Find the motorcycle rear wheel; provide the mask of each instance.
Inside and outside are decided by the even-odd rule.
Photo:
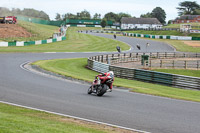
[[[100,87],[102,88],[98,88],[96,94],[97,92],[97,96],[103,96],[104,94],[104,92],[105,94],[107,90],[107,86],[108,85],[104,84]]]

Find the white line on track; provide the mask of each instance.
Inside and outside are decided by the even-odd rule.
[[[84,121],[95,123],[104,125],[109,126],[115,127],[123,129],[132,131],[142,133],[151,133],[149,132],[148,132],[140,130],[129,128],[121,126],[111,124],[97,121],[83,118],[69,115],[58,113],[50,111],[40,109],[26,106],[21,105],[8,102],[2,101],[0,101],[0,103],[2,103],[10,105],[24,108],[33,110],[40,111],[53,114],[57,115],[71,118]]]
[[[7,102],[1,101],[0,102],[1,103],[3,103],[16,106],[25,108],[35,110],[49,113],[58,115],[72,118],[85,121],[99,124],[110,126],[119,128],[132,131],[142,133],[151,133],[149,132],[144,131],[131,128],[129,128],[121,126],[111,124],[103,122],[101,122],[97,121],[84,118],[74,116],[58,113],[49,111],[35,108],[21,105]],[[27,61],[23,63],[20,65],[20,69],[21,68],[26,71],[31,72],[33,72],[26,68],[23,66],[27,64],[31,62],[30,61]],[[33,73],[35,73],[34,71]]]
[[[130,92],[129,90],[125,90],[117,88],[114,90],[119,91],[131,94],[137,95],[141,95],[145,96],[158,98],[163,99],[175,101],[180,102],[195,104],[200,104],[200,102],[190,101],[178,99],[176,99],[165,97],[157,96],[146,94],[134,92],[135,93],[130,93]],[[65,81],[72,82],[80,84],[84,85],[78,81],[73,81],[66,79],[64,79],[57,77],[47,74],[41,74],[41,72],[35,72],[28,69],[23,66],[25,65],[32,62],[28,61],[27,61],[25,62],[20,65],[21,69],[22,69],[24,70],[32,73],[41,75],[49,78],[53,78],[59,80]]]
[[[141,133],[150,133],[145,131],[144,131],[131,128],[129,128],[121,126],[111,124],[97,121],[83,118],[69,115],[63,114],[58,113],[44,110],[30,107],[25,106],[12,103],[1,101],[0,102],[3,103],[4,103],[17,106],[26,108],[36,110],[45,112],[54,114],[62,116],[64,116],[77,119],[80,120],[82,120],[95,123],[99,124],[108,125],[106,126],[111,126],[119,128],[133,131]],[[190,101],[181,100],[168,98],[156,96],[144,94],[138,93],[133,93],[136,95],[142,95],[151,97],[155,97],[163,99],[171,100],[181,102],[186,102],[196,104],[200,104],[200,103],[196,102]],[[25,64],[26,66],[26,64],[31,62],[29,61],[28,61],[26,62],[21,64],[20,67],[24,70],[30,72],[35,73],[37,72],[32,72],[32,71],[24,67]],[[129,93],[131,92],[126,91],[122,91],[125,92]],[[121,91],[117,89],[115,89],[118,91]]]

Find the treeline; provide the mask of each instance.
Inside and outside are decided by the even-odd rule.
[[[184,15],[200,15],[200,5],[195,1],[183,1],[185,2],[180,2],[179,5],[179,7],[175,8],[179,10],[178,11],[179,16]]]
[[[100,13],[95,13],[93,16],[86,10],[83,11],[75,13],[77,14],[67,13],[62,15],[58,13],[56,15],[55,19],[58,21],[62,20],[65,21],[67,19],[97,19],[102,20],[102,26],[106,26],[107,24],[107,22],[108,20],[113,22],[116,23],[120,23],[121,18],[124,17],[133,17],[129,14],[125,13],[121,12],[122,13],[116,13],[110,12],[106,14],[103,16],[102,17]]]
[[[50,20],[49,15],[44,12],[45,11],[40,11],[33,9],[25,8],[22,10],[21,10],[18,8],[12,8],[11,10],[5,7],[0,7],[0,16],[16,16],[18,15],[30,17],[40,18],[46,20]]]

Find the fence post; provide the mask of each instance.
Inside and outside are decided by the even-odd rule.
[[[106,55],[106,59],[108,65],[109,64],[108,55]]]
[[[173,68],[175,68],[175,60],[173,60],[172,65]]]
[[[151,69],[151,58],[149,62],[149,66]]]
[[[98,62],[100,62],[100,56],[98,56]]]
[[[187,69],[187,61],[185,61],[185,69]]]
[[[160,68],[162,68],[162,67],[163,63],[162,65],[162,60],[160,60]]]
[[[120,61],[120,54],[118,54],[118,64]]]
[[[103,59],[104,55],[102,55],[101,60],[102,63],[103,61]]]
[[[124,53],[124,62],[126,62],[126,53]]]

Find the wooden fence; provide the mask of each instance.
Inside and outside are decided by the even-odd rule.
[[[153,68],[164,68],[179,69],[199,69],[200,67],[200,60],[150,60],[148,66],[148,67]]]
[[[89,68],[98,72],[105,73],[103,72],[113,71],[116,77],[124,78],[126,79],[139,80],[154,83],[170,86],[181,88],[183,88],[200,89],[200,78],[195,77],[185,76],[173,74],[158,72],[146,70],[129,68],[120,67],[109,64],[111,60],[122,62],[126,62],[132,60],[136,60],[139,55],[144,55],[141,53],[130,53],[128,54],[122,54],[102,55],[96,56],[88,58],[88,68]],[[200,53],[170,53],[159,53],[153,54],[155,53],[149,53],[149,54],[151,58],[157,56],[155,57],[164,58],[162,57],[169,58],[180,57],[182,58],[183,56],[189,58],[200,57]]]

